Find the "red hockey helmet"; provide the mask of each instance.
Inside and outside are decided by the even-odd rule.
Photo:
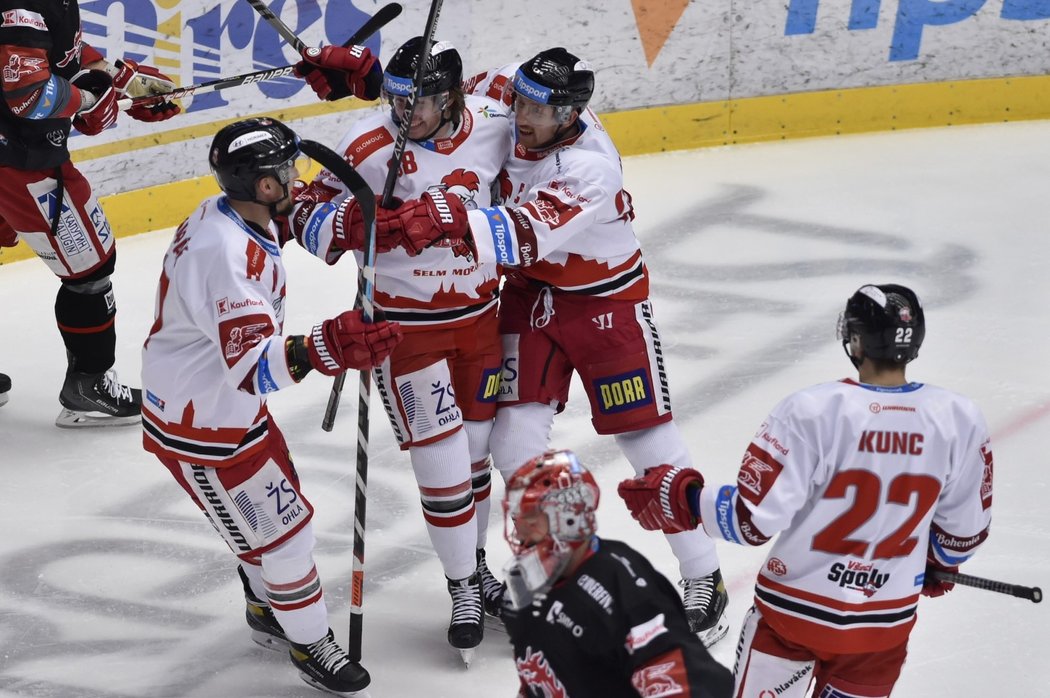
[[[519,468],[508,482],[503,503],[506,538],[515,556],[507,568],[508,590],[515,607],[521,608],[531,603],[534,596],[545,592],[564,571],[574,551],[590,542],[596,531],[595,513],[601,494],[593,475],[583,467],[571,450],[547,451]]]

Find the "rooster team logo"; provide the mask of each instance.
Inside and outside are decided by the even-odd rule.
[[[475,172],[466,170],[461,167],[442,177],[441,182],[447,192],[459,196],[467,210],[474,210],[478,208],[476,197],[480,190],[480,178]]]

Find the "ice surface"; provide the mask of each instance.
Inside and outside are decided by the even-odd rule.
[[[1050,335],[1050,248],[1046,191],[1050,183],[1050,122],[930,130],[778,143],[628,158],[624,165],[653,279],[653,298],[666,349],[676,414],[697,465],[714,484],[732,479],[744,447],[769,407],[794,388],[851,374],[834,336],[835,319],[847,296],[864,282],[901,282],[916,288],[927,304],[928,338],[909,377],[967,393],[983,408],[992,431],[997,465],[992,535],[965,572],[1030,585],[1050,586],[1050,472],[1041,434],[1050,427],[1050,385],[1045,346]],[[0,695],[68,698],[159,697],[315,696],[284,657],[250,643],[233,558],[167,472],[141,448],[138,428],[72,432],[53,427],[65,360],[52,312],[56,282],[42,263],[27,261],[0,268],[0,297],[4,298],[0,369],[14,378],[10,403],[0,410]],[[374,399],[366,561],[364,662],[374,678],[371,696],[513,696],[517,683],[505,636],[490,632],[468,672],[444,640],[450,604],[439,565],[429,546],[407,457],[398,451]],[[896,696],[1040,696],[1050,691],[1048,606],[961,587],[947,597],[920,602],[920,617]],[[271,408],[288,439],[316,514],[317,560],[337,637],[345,643],[353,502],[356,381],[350,380],[335,433],[319,430],[330,381],[313,374],[301,386],[275,395]],[[575,449],[595,471],[605,494],[599,512],[600,532],[642,548],[666,574],[678,579],[673,558],[661,538],[635,527],[613,490],[630,469],[609,438],[594,437],[579,385],[555,428],[554,445]],[[125,381],[138,385],[139,349],[152,320],[154,289],[171,230],[120,240],[116,290],[119,305],[117,367]],[[345,268],[328,268],[299,249],[289,249],[288,331],[301,332],[352,304],[353,274]],[[719,549],[730,596],[731,634],[713,652],[728,665],[764,551],[723,546]],[[494,514],[489,529],[489,564],[497,571],[509,556]]]

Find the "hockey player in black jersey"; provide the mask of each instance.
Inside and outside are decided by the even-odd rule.
[[[677,696],[729,697],[733,687],[732,674],[710,656],[688,625],[683,605],[673,585],[652,567],[646,558],[624,543],[597,537],[595,513],[599,497],[598,484],[571,451],[549,451],[523,465],[508,482],[504,499],[505,535],[515,556],[506,568],[508,589],[504,601],[503,618],[513,646],[522,698]]]

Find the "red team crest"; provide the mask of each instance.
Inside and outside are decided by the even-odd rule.
[[[645,667],[640,671],[635,673],[632,679],[632,684],[639,695],[645,698],[661,698],[667,696],[679,696],[684,694],[683,686],[677,682],[672,674],[676,667],[681,665],[681,661],[674,661]],[[677,654],[681,655],[681,650],[676,650]]]
[[[531,647],[526,647],[524,658],[515,660],[518,674],[523,684],[528,688],[538,692],[544,698],[568,698],[566,691],[560,680],[556,677],[542,651],[533,652]]]
[[[767,452],[752,444],[745,453],[737,478],[741,496],[756,504],[760,503],[765,494],[773,485],[782,469],[781,465]]]
[[[980,448],[981,455],[983,460],[984,466],[981,488],[982,507],[986,510],[990,508],[992,501],[993,467],[993,455],[989,441],[985,441]]]

